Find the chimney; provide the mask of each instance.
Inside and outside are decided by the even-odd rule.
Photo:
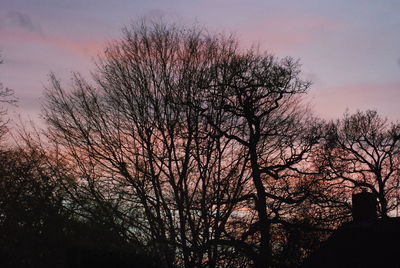
[[[364,191],[361,192],[356,194],[352,194],[352,211],[353,221],[355,222],[372,220],[376,220],[377,218],[377,204],[376,197],[371,193]]]

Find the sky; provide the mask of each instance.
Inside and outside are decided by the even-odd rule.
[[[392,121],[400,121],[400,0],[335,0],[290,0],[286,1],[252,0],[113,0],[0,0],[0,55],[4,62],[0,67],[0,81],[3,85],[13,89],[19,100],[18,107],[9,108],[12,119],[20,114],[22,118],[40,122],[40,117],[44,88],[49,85],[48,76],[52,71],[67,87],[73,71],[79,72],[88,77],[94,69],[94,60],[110,41],[120,38],[123,26],[145,19],[149,20],[161,18],[165,21],[190,26],[194,24],[205,27],[210,31],[235,34],[243,47],[257,46],[262,50],[281,57],[290,56],[300,60],[304,78],[311,80],[313,84],[306,98],[317,115],[325,119],[337,119],[347,110],[351,113],[359,110],[374,109]]]

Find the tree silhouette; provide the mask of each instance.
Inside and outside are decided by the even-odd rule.
[[[320,125],[301,104],[298,94],[305,93],[311,83],[301,80],[299,64],[289,57],[279,61],[272,56],[253,50],[241,50],[235,38],[209,34],[200,29],[154,24],[140,24],[124,30],[124,37],[110,45],[97,63],[97,70],[93,76],[93,83],[88,82],[78,74],[74,75],[71,90],[65,90],[55,76],[51,75],[51,87],[47,90],[46,117],[49,126],[48,137],[59,146],[63,158],[68,160],[73,179],[70,194],[72,200],[86,200],[77,204],[77,210],[90,217],[103,219],[109,228],[119,230],[127,240],[144,245],[151,251],[158,253],[164,267],[183,266],[231,267],[253,264],[258,267],[278,265],[273,259],[278,248],[272,248],[272,243],[280,239],[276,229],[283,224],[294,224],[291,212],[309,197],[315,183],[313,179],[316,172],[307,162],[321,134]]]
[[[308,197],[313,184],[313,180],[306,180],[307,175],[314,173],[309,166],[304,165],[320,136],[320,127],[318,122],[310,116],[298,101],[298,94],[305,93],[309,86],[309,82],[300,80],[300,71],[298,63],[289,57],[278,62],[273,56],[260,54],[256,51],[251,50],[246,52],[238,52],[228,53],[222,58],[221,62],[211,67],[212,82],[203,94],[204,101],[198,108],[209,124],[221,135],[229,140],[247,156],[242,160],[249,178],[248,184],[251,190],[242,200],[247,199],[254,205],[247,208],[256,211],[255,219],[248,224],[238,241],[243,248],[250,244],[254,251],[252,258],[256,267],[264,267],[273,265],[271,242],[273,241],[271,227],[275,223],[288,222],[286,218],[291,205],[297,205]],[[216,121],[215,113],[220,115],[220,121]],[[235,229],[236,234],[241,232]]]
[[[98,267],[131,267],[135,265],[139,267],[159,267],[160,263],[138,245],[129,241],[116,229],[111,228],[106,217],[101,214],[91,214],[90,217],[75,209],[79,204],[89,200],[79,196],[74,196],[81,199],[71,199],[69,193],[74,190],[73,185],[68,184],[70,173],[65,167],[65,162],[55,159],[54,155],[26,136],[24,142],[20,141],[21,146],[17,148],[6,149],[0,150],[0,240],[8,242],[0,244],[0,267],[84,267],[96,265]],[[87,205],[88,210],[96,211],[96,207]]]
[[[61,237],[62,228],[64,217],[62,216],[60,195],[57,194],[56,185],[49,174],[44,169],[43,155],[40,155],[37,151],[28,154],[26,150],[12,149],[10,150],[2,150],[0,153],[0,193],[0,213],[1,217],[0,224],[0,232],[2,241],[7,241],[7,243],[3,243],[0,249],[0,253],[2,257],[0,261],[2,267],[15,267],[19,266],[30,267],[37,265],[43,265],[47,267],[46,262],[49,261],[56,265],[59,263],[54,259],[46,258],[50,255],[54,256],[58,254],[58,243],[56,239]]]
[[[197,98],[201,77],[207,74],[214,60],[212,56],[224,51],[220,46],[228,46],[230,41],[222,41],[215,37],[206,36],[204,32],[194,29],[169,28],[162,25],[141,25],[131,30],[126,29],[124,39],[108,48],[104,57],[99,60],[98,71],[94,77],[96,84],[91,86],[81,77],[75,74],[73,90],[69,93],[62,89],[58,80],[52,75],[52,87],[49,91],[46,117],[51,127],[51,138],[61,146],[66,158],[76,165],[74,171],[80,191],[87,194],[88,201],[80,207],[84,210],[87,204],[95,204],[99,209],[91,214],[101,212],[115,226],[122,229],[130,240],[146,244],[148,249],[159,254],[164,266],[171,267],[177,264],[189,267],[202,265],[211,266],[224,262],[224,256],[231,255],[229,248],[219,246],[224,230],[236,205],[232,200],[238,199],[243,190],[243,165],[237,156],[239,152],[230,146],[229,141],[210,128],[198,111],[186,104]]]
[[[1,82],[0,83],[0,105],[7,104],[11,104],[16,102],[16,100],[13,96],[14,92],[10,89],[6,87],[5,88]],[[7,126],[6,126],[8,121],[5,117],[7,113],[7,110],[2,106],[0,106],[0,139],[4,136],[7,131]],[[0,57],[0,65],[3,64],[3,61]]]
[[[336,182],[342,191],[354,190],[363,188],[373,193],[377,198],[379,205],[379,210],[381,217],[388,217],[388,213],[398,207],[398,192],[400,180],[399,173],[400,126],[397,124],[390,124],[375,111],[369,110],[365,112],[358,112],[352,115],[345,114],[342,119],[330,124],[327,137],[324,143],[324,151],[322,157],[318,160],[323,167],[325,176],[329,182]]]

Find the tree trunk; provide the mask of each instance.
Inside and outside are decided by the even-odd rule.
[[[270,235],[270,224],[268,219],[266,198],[264,185],[262,184],[261,175],[257,159],[257,154],[255,146],[250,149],[250,157],[251,161],[253,182],[255,186],[257,194],[256,205],[255,203],[259,221],[259,229],[261,238],[260,241],[260,246],[259,255],[257,260],[255,264],[257,268],[265,268],[270,266],[271,258]]]

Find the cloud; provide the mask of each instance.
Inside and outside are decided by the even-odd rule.
[[[242,36],[245,42],[248,41],[252,42],[256,41],[263,45],[265,48],[280,52],[295,48],[296,49],[301,49],[307,47],[314,46],[317,41],[322,39],[333,32],[338,30],[340,26],[338,22],[325,18],[316,16],[312,17],[293,17],[272,16],[264,18],[251,20],[250,25],[245,25],[247,29],[253,29],[246,32],[244,29],[240,32],[243,32]]]
[[[9,12],[5,15],[6,25],[6,26],[19,28],[24,29],[30,32],[34,32],[36,33],[43,34],[40,24],[36,23],[33,22],[30,16],[24,13],[19,12],[15,11],[11,11],[13,12]]]
[[[17,29],[3,29],[0,33],[3,41],[6,41],[10,43],[21,44],[21,43],[29,45],[33,44],[46,46],[55,48],[63,50],[73,54],[85,55],[89,55],[94,56],[100,52],[105,45],[105,41],[101,40],[79,39],[64,38],[59,36],[51,35],[46,35],[46,36],[35,34],[37,33],[31,32],[21,31]]]
[[[400,81],[386,82],[377,82],[366,83],[350,84],[336,87],[326,88],[319,90],[314,88],[312,91],[314,107],[318,114],[319,114],[326,118],[335,118],[342,115],[348,108],[350,112],[354,112],[357,110],[376,109],[385,115],[395,119],[400,119],[398,113],[399,113],[398,102],[400,98]]]

